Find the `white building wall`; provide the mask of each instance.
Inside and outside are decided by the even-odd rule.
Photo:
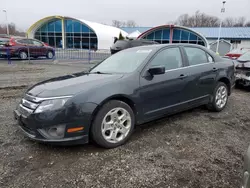
[[[238,44],[238,48],[250,48],[250,40],[241,40],[241,42],[242,43]]]
[[[236,49],[239,48],[237,49],[244,48],[250,48],[250,39],[248,40],[241,40],[241,43],[239,44],[232,44],[232,49]],[[211,41],[211,39],[207,39],[209,44],[218,41],[213,39]],[[232,40],[226,40],[225,41],[229,42]]]

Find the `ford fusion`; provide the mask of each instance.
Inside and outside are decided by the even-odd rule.
[[[99,145],[106,148],[113,148],[124,144],[130,137],[136,125],[155,120],[158,118],[202,105],[207,105],[208,109],[219,112],[225,108],[234,82],[234,67],[232,62],[221,58],[208,49],[198,45],[182,44],[170,44],[166,45],[154,45],[131,48],[121,51],[117,53],[98,64],[87,72],[82,72],[50,79],[37,84],[28,89],[14,113],[20,127],[27,136],[34,140],[42,142],[61,144],[81,144],[86,143],[91,139]]]

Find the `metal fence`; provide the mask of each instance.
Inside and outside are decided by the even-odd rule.
[[[0,45],[0,59],[4,59],[9,61],[10,62],[13,60],[19,60],[17,59],[24,60],[46,60],[50,61],[59,60],[84,60],[84,62],[100,61],[105,59],[111,55],[109,50],[96,50],[74,49],[48,49],[40,47],[31,47],[27,46],[17,47],[1,47]]]

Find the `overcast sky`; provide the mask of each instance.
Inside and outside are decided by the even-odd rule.
[[[103,23],[111,24],[114,19],[126,21],[127,20],[135,20],[139,26],[154,26],[167,23],[170,21],[174,20],[180,15],[186,13],[193,14],[196,10],[220,17],[220,9],[222,5],[222,0],[0,0],[0,9],[7,9],[9,22],[14,22],[18,28],[25,30],[34,22],[44,17],[52,15],[57,15],[68,16]],[[243,16],[250,20],[250,0],[227,0],[226,5],[226,11],[225,16],[229,16],[236,17]],[[0,24],[5,24],[5,13],[1,10],[0,15]]]

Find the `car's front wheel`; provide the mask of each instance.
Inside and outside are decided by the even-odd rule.
[[[223,110],[225,107],[227,103],[228,99],[228,88],[226,84],[222,82],[218,82],[214,90],[212,102],[209,105],[208,103],[208,108],[213,111],[219,112]]]
[[[114,148],[123,144],[128,140],[132,133],[134,128],[135,120],[133,111],[128,104],[125,103],[121,101],[116,100],[112,100],[103,105],[95,117],[95,118],[92,125],[91,131],[92,139],[99,145],[106,148]]]

